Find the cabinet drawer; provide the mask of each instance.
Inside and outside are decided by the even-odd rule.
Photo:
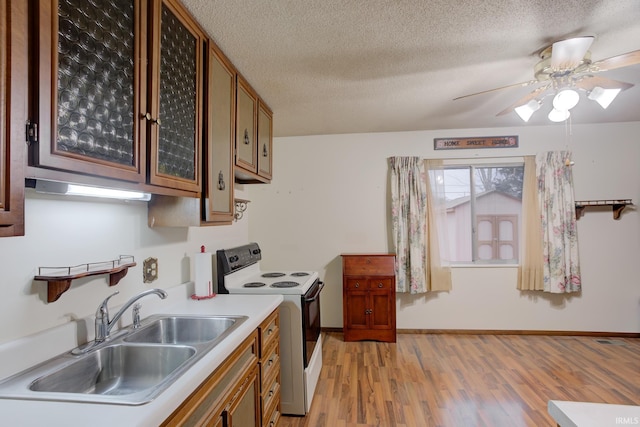
[[[364,290],[368,289],[368,282],[367,278],[361,277],[350,277],[345,279],[344,283],[345,289],[350,290]]]
[[[393,282],[393,278],[386,278],[388,277],[382,278],[383,277],[379,278],[374,277],[369,280],[369,289],[373,290],[377,289],[381,289],[388,290],[392,289]]]
[[[268,385],[263,391],[261,398],[261,403],[263,419],[263,425],[268,425],[269,420],[273,418],[273,413],[279,410],[280,394],[280,384],[276,376]]]
[[[260,346],[261,352],[260,351],[261,358],[264,354],[273,342],[278,340],[279,334],[279,323],[278,310],[276,310],[259,326],[260,336]]]
[[[345,275],[384,275],[386,276],[395,274],[395,256],[391,255],[343,255],[343,271]]]
[[[263,385],[267,383],[271,377],[276,376],[280,368],[279,350],[279,346],[276,342],[272,347],[264,351],[266,354],[261,361],[261,380]]]

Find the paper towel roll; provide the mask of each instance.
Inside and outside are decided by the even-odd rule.
[[[200,297],[205,297],[213,295],[213,284],[212,279],[213,275],[212,270],[212,254],[208,252],[205,252],[205,247],[201,246],[201,252],[195,255],[195,296]]]

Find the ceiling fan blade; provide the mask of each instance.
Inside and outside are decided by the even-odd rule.
[[[492,92],[510,88],[515,87],[525,87],[539,82],[536,80],[530,80],[530,81],[518,83],[501,87],[496,88],[483,91],[470,94],[457,97],[452,100],[457,100],[478,95],[484,94]]]
[[[596,72],[606,71],[638,64],[640,63],[640,50],[633,51],[623,54],[605,59],[592,63],[590,67],[589,66],[589,71]]]
[[[589,49],[594,39],[591,35],[584,37],[578,37],[553,43],[552,48],[551,66],[553,70],[571,70],[575,68],[581,63]]]
[[[575,86],[586,91],[590,91],[596,87],[600,87],[604,89],[620,89],[623,91],[630,88],[634,86],[634,84],[629,83],[615,80],[600,76],[586,76],[579,79],[575,82]]]
[[[532,100],[537,98],[543,93],[550,88],[551,84],[548,83],[536,89],[517,101],[515,103],[495,115],[500,116],[505,115],[511,112],[516,108],[525,104]]]

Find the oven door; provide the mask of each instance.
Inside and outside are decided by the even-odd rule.
[[[303,345],[304,367],[307,368],[320,335],[321,328],[320,315],[320,293],[324,287],[324,283],[317,279],[310,288],[301,298],[303,321],[304,347]]]

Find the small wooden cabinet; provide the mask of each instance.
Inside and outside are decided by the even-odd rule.
[[[272,112],[243,77],[239,73],[237,77],[236,116],[235,175],[237,183],[269,183],[272,177]]]
[[[395,288],[395,254],[342,254],[343,266],[343,329],[345,341],[372,340],[387,342],[396,342],[396,311]]]

